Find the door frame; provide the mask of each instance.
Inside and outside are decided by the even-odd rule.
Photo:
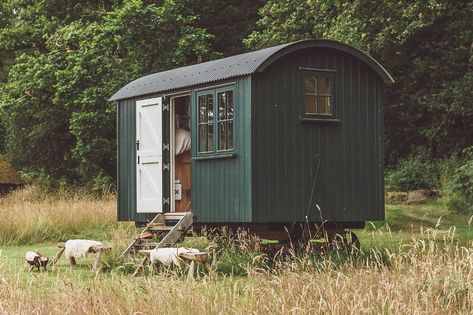
[[[170,212],[175,212],[175,200],[174,196],[175,184],[175,99],[182,97],[189,97],[190,102],[189,103],[189,107],[193,106],[192,105],[191,91],[186,91],[170,95],[169,94],[170,100],[170,144]],[[189,108],[189,113],[191,116],[191,108]]]

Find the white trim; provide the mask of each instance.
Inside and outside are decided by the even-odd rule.
[[[153,98],[142,100],[135,101],[137,105],[145,106],[150,105],[161,104],[162,106],[162,97],[155,97],[157,98]]]

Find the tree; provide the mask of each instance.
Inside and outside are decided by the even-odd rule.
[[[175,64],[186,63],[197,55],[209,59],[208,43],[213,37],[194,25],[198,17],[191,15],[182,15],[184,2],[165,1],[160,5],[146,4],[138,0],[129,0],[108,10],[109,3],[90,2],[80,5],[81,12],[74,16],[64,13],[54,15],[55,9],[44,2],[11,1],[18,15],[16,24],[6,30],[3,37],[4,47],[16,49],[17,57],[10,71],[7,84],[2,88],[1,112],[7,129],[7,152],[17,166],[28,172],[83,184],[104,173],[109,176],[115,175],[115,105],[106,101],[115,91],[132,79],[145,73],[157,71]]]
[[[469,129],[473,122],[472,92],[471,91],[473,58],[472,54],[473,32],[471,21],[473,14],[473,1],[401,1],[379,0],[372,1],[358,0],[348,2],[342,1],[318,0],[307,1],[301,0],[270,1],[260,10],[261,18],[258,22],[258,29],[244,41],[249,47],[260,48],[295,40],[313,38],[327,38],[339,40],[353,45],[368,52],[380,61],[394,77],[397,82],[386,89],[386,155],[388,164],[392,164],[422,145],[435,157],[442,157],[459,152],[464,148],[473,144]]]
[[[224,55],[242,51],[244,47],[241,41],[249,32],[257,18],[256,12],[261,3],[247,0],[241,2],[174,0],[151,1],[141,0],[88,0],[76,1],[46,0],[42,1],[26,0],[7,0],[1,4],[9,16],[0,27],[0,52],[13,53],[12,64],[5,67],[8,71],[5,85],[0,88],[0,115],[6,130],[6,142],[5,149],[16,167],[34,178],[44,178],[53,183],[63,182],[81,184],[88,184],[114,177],[116,172],[115,161],[115,104],[108,102],[108,98],[123,85],[142,75],[211,59]]]

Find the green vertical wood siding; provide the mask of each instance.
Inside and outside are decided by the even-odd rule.
[[[118,210],[118,221],[132,221],[145,222],[151,220],[154,215],[150,214],[136,214],[136,150],[135,145],[136,139],[136,99],[118,101],[117,122],[117,157],[118,179],[117,185],[118,189],[118,200],[117,204]]]
[[[304,221],[307,214],[310,221],[348,222],[384,219],[383,158],[383,139],[382,80],[370,67],[346,53],[330,49],[312,48],[292,53],[275,62],[262,73],[252,76],[252,150],[253,222],[281,222]],[[335,117],[339,122],[300,121],[302,100],[300,67],[324,69],[335,69]],[[307,211],[314,177],[315,157],[318,153],[321,159],[314,200],[320,205],[322,216],[316,211],[314,205]]]
[[[235,144],[235,156],[230,158],[199,160],[192,160],[192,210],[195,214],[198,222],[251,222],[251,114],[251,79],[247,77],[233,81],[235,92],[235,116],[234,120]],[[136,100],[157,97],[157,95],[150,96],[118,102],[118,121],[117,125],[118,149],[118,220],[123,221],[131,221],[146,222],[153,218],[154,214],[136,214],[136,152],[135,148],[136,134]],[[197,116],[196,93],[194,88],[191,95],[192,143],[197,144],[196,122]],[[165,143],[169,135],[165,126],[163,135]],[[169,184],[163,187],[164,196],[169,193]],[[192,156],[196,158],[196,145],[192,145]],[[169,119],[164,119],[164,124],[169,124]]]
[[[251,79],[247,77],[235,81],[234,89],[235,93],[234,106],[234,130],[235,134],[234,143],[235,156],[225,158],[196,160],[197,152],[197,105],[196,93],[194,89],[191,96],[192,136],[192,210],[195,214],[197,222],[251,222],[252,217],[251,208],[251,130]]]

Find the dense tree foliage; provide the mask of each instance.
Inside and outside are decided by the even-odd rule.
[[[256,20],[257,7],[250,1],[236,2],[230,5],[224,1],[207,1],[197,2],[189,0],[142,1],[136,0],[114,1],[110,0],[70,2],[57,0],[40,1],[28,0],[10,0],[2,4],[0,46],[0,53],[15,52],[12,67],[2,66],[10,71],[1,90],[1,122],[6,128],[5,150],[16,166],[32,177],[80,183],[89,183],[115,175],[115,104],[106,101],[119,88],[138,76],[177,66],[203,61],[244,49],[242,39],[247,36]],[[253,14],[253,19],[238,21],[242,15]],[[225,14],[214,18],[219,9]]]
[[[253,48],[260,48],[295,40],[313,38],[330,38],[349,43],[368,52],[380,61],[395,78],[396,83],[386,90],[386,155],[388,164],[392,164],[400,158],[406,156],[420,147],[424,147],[432,156],[441,158],[460,151],[467,146],[473,144],[470,128],[473,124],[473,96],[471,88],[473,84],[473,29],[471,25],[473,17],[473,1],[444,1],[440,0],[418,1],[366,0],[343,1],[323,0],[270,0],[261,10],[262,17],[258,23],[259,28],[246,40],[246,44]]]
[[[397,81],[386,90],[386,133],[387,161],[390,166],[422,147],[433,157],[449,156],[473,144],[469,128],[473,123],[473,45],[473,1],[414,0],[410,1],[375,0],[270,0],[266,1],[236,0],[87,0],[73,1],[51,0],[5,0],[0,2],[0,85],[0,152],[7,153],[16,166],[32,177],[77,183],[107,182],[115,176],[115,104],[106,101],[117,89],[133,79],[145,74],[295,40],[313,38],[330,38],[349,43],[370,53],[384,65]]]

